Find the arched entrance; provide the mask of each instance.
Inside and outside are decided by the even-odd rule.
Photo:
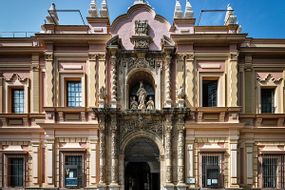
[[[156,144],[152,141],[146,138],[141,137],[131,140],[133,141],[129,142],[125,150],[125,190],[160,190],[160,155],[159,150]]]

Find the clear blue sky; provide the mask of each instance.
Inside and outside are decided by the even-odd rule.
[[[193,7],[195,16],[198,20],[201,9],[225,9],[228,3],[231,3],[234,9],[239,21],[243,28],[243,32],[248,33],[250,37],[263,38],[285,38],[285,0],[190,0]],[[47,14],[47,10],[52,2],[56,3],[58,9],[80,9],[84,18],[87,16],[90,0],[1,0],[0,9],[0,32],[7,31],[29,31],[36,32],[40,31],[40,26]],[[175,0],[148,0],[149,4],[155,9],[157,13],[163,16],[172,24],[173,12],[175,4]],[[118,16],[126,12],[128,7],[132,5],[134,0],[107,0],[110,14],[111,22]],[[214,23],[221,23],[224,15],[218,14],[209,14],[203,16],[201,20],[201,24]],[[80,17],[75,14],[60,14],[63,24],[75,24],[80,23]],[[185,0],[180,0],[184,10]],[[101,0],[97,0],[97,6],[100,7]]]

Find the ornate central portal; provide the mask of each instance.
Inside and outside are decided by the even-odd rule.
[[[125,190],[160,190],[160,156],[159,151],[156,144],[150,140],[143,138],[139,138],[129,142],[125,150]]]

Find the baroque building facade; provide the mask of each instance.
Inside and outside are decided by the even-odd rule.
[[[107,3],[103,0],[98,12],[95,0],[91,0],[88,19],[86,25],[61,25],[54,3],[48,11],[47,21],[42,27],[42,31],[31,37],[21,38],[0,38],[0,163],[0,188],[5,189],[63,189],[67,188],[84,189],[138,190],[219,188],[224,189],[285,189],[285,96],[284,92],[285,62],[285,39],[255,39],[242,32],[232,8],[228,6],[223,26],[196,26],[190,1],[186,0],[186,8],[183,14],[180,3],[176,1],[173,25],[161,16],[156,14],[153,8],[143,0],[136,0],[124,15],[119,16],[110,25]]]

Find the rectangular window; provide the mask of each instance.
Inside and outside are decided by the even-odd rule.
[[[222,163],[222,155],[214,154],[206,154],[202,155],[202,186],[205,187],[213,188],[217,188],[222,186]]]
[[[82,96],[81,81],[67,81],[67,106],[70,107],[81,107],[82,103]]]
[[[24,89],[12,89],[12,112],[15,113],[24,113]]]
[[[261,91],[261,112],[264,113],[274,113],[275,110],[274,105],[274,93],[275,89],[269,88],[262,88]]]
[[[77,155],[75,156],[65,156],[65,161],[64,166],[65,176],[64,180],[65,184],[65,187],[72,188],[78,188],[83,187],[83,173],[82,160],[82,156]]]
[[[203,107],[216,107],[217,105],[217,94],[218,80],[203,80],[202,85],[202,93],[203,91],[202,97],[202,101]]]
[[[8,158],[8,181],[9,187],[23,187],[24,183],[24,158]]]
[[[285,155],[264,155],[262,161],[262,172],[263,184],[263,188],[277,188],[281,189],[285,188]]]

